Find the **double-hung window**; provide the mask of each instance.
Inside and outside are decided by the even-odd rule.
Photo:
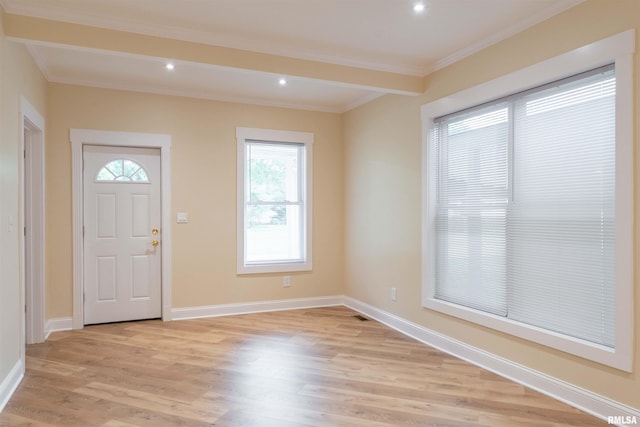
[[[309,133],[247,128],[237,128],[238,162],[238,273],[258,273],[311,270],[311,167],[313,134]]]
[[[617,129],[618,119],[626,114],[617,114],[617,67],[613,63],[431,119],[428,140],[428,206],[426,306],[623,369],[629,369],[630,311],[627,301],[620,301],[630,290],[630,200],[622,200],[630,195],[629,148]]]

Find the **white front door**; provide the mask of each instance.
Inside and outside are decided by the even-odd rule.
[[[154,318],[161,318],[161,192],[160,149],[136,148],[85,145],[83,149],[84,235],[84,324],[91,324]]]

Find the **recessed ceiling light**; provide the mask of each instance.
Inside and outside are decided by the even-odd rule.
[[[174,64],[169,62],[168,64],[167,62],[165,66],[167,70],[174,70],[175,67]]]
[[[414,4],[413,9],[415,13],[420,13],[424,12],[426,8],[424,3],[420,2]]]
[[[287,85],[287,80],[284,78],[280,78],[278,82],[278,83],[280,86],[284,86]]]

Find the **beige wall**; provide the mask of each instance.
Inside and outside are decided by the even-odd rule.
[[[20,122],[20,100],[22,95],[44,116],[45,110],[46,82],[38,70],[25,48],[6,39],[2,22],[3,14],[0,10],[0,384],[19,360],[21,351],[21,327],[24,317],[21,299],[19,259],[19,231],[23,227],[19,220],[22,214],[19,193],[19,177],[22,172],[20,168],[21,161],[20,136],[22,129]],[[8,219],[10,215],[13,219],[13,231],[8,232]]]
[[[46,159],[47,177],[47,265],[47,318],[69,317],[72,313],[71,170],[71,147],[69,141],[69,128],[75,128],[172,134],[171,164],[173,257],[173,307],[177,308],[343,294],[343,258],[342,247],[343,225],[343,199],[341,117],[337,114],[282,109],[56,84],[50,84],[48,102],[49,122]],[[236,126],[314,132],[314,152],[313,271],[308,273],[292,273],[291,288],[282,288],[282,274],[236,276]],[[189,224],[175,224],[175,216],[178,211],[189,212]]]
[[[636,29],[636,50],[640,45],[640,0],[591,0],[517,35],[429,76],[426,93],[418,97],[386,96],[344,114],[343,137],[345,153],[345,283],[347,295],[476,347],[634,407],[640,409],[640,327],[636,326],[634,374],[629,374],[516,338],[464,322],[420,307],[421,277],[420,172],[421,138],[420,105],[600,39],[632,28]],[[640,116],[640,55],[635,54],[635,188],[636,210],[640,200],[637,167],[640,162],[639,138]],[[637,288],[640,277],[636,272],[635,285],[635,325],[640,325],[640,293]],[[640,260],[640,235],[636,232],[635,246],[636,260]],[[398,302],[390,302],[390,289],[394,285],[398,290]]]

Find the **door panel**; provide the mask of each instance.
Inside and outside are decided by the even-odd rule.
[[[96,257],[97,265],[96,285],[97,287],[97,301],[116,301],[116,258],[112,256],[101,256]]]
[[[150,218],[150,199],[149,195],[143,194],[131,194],[131,203],[132,233],[132,237],[145,237],[150,238],[151,229]]]
[[[153,245],[153,241],[161,242],[161,233],[152,234],[152,230],[160,228],[160,150],[151,149],[98,146],[83,146],[84,234],[84,324],[91,324],[161,317],[161,244]],[[139,167],[143,169],[145,173],[136,173]]]
[[[146,298],[150,297],[149,256],[145,255],[137,255],[131,257],[132,265],[133,288],[132,297],[135,298]]]
[[[96,212],[99,212],[97,224],[97,238],[116,238],[116,194],[107,194],[103,193],[96,195]]]

